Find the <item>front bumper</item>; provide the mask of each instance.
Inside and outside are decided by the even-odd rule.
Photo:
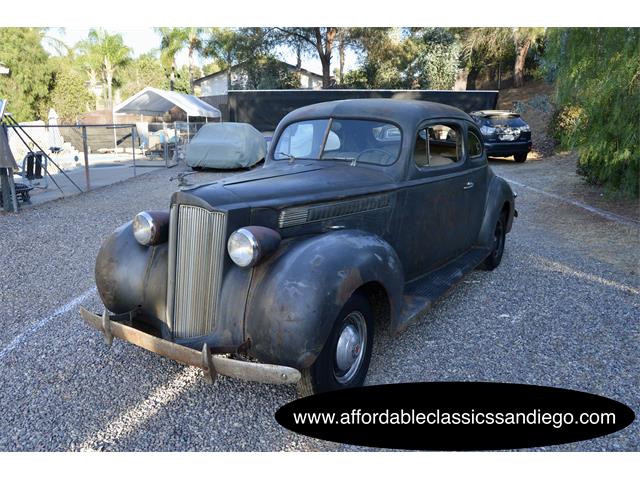
[[[80,313],[87,324],[102,332],[108,345],[111,345],[113,338],[117,337],[145,349],[176,361],[183,364],[197,367],[202,369],[206,378],[210,383],[214,383],[218,374],[243,380],[274,384],[286,384],[297,383],[301,377],[300,371],[290,367],[239,360],[217,355],[212,355],[207,344],[203,345],[202,351],[195,350],[157,337],[138,329],[113,320],[105,310],[102,316],[92,313],[81,306]]]
[[[485,142],[485,149],[488,155],[503,156],[509,156],[522,153],[528,153],[532,148],[532,140],[527,141],[501,142]]]

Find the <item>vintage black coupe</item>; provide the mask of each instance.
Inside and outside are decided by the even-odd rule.
[[[115,336],[186,364],[201,367],[212,382],[217,374],[269,383],[297,383],[302,394],[362,385],[371,359],[374,330],[382,326],[396,333],[415,320],[466,273],[478,267],[490,271],[499,265],[514,216],[514,194],[508,184],[489,169],[480,131],[470,116],[455,108],[436,103],[382,99],[333,101],[301,108],[286,115],[277,128],[263,168],[173,193],[169,210],[141,212],[106,239],[96,259],[96,285],[106,308],[101,316],[82,309],[81,314],[89,324],[102,331],[109,344]]]

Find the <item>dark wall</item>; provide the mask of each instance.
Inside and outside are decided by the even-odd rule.
[[[328,101],[361,98],[387,98],[431,101],[451,105],[467,112],[485,109],[495,109],[498,97],[498,91],[441,91],[419,90],[344,90],[328,89],[324,90],[234,90],[228,91],[228,115],[229,121],[248,123],[262,131],[269,131],[274,130],[281,119],[289,112],[307,105]],[[206,96],[203,100],[207,101]]]
[[[229,121],[228,95],[218,95],[216,96],[206,96],[200,97],[200,99],[212,106],[219,109],[222,115],[222,121]]]

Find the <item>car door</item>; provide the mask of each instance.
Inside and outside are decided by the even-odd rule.
[[[424,123],[416,132],[413,153],[408,166],[407,179],[400,191],[400,210],[398,217],[396,248],[404,267],[406,280],[410,281],[443,265],[468,250],[472,246],[471,236],[468,230],[468,210],[472,196],[467,193],[475,187],[475,176],[471,175],[467,167],[464,138],[466,131],[463,123],[449,120]]]
[[[482,136],[477,128],[473,125],[469,123],[467,126],[465,149],[467,160],[467,169],[465,189],[465,196],[467,223],[468,244],[473,245],[476,243],[483,219],[486,206],[487,184],[487,175],[488,167],[486,155],[483,148]]]

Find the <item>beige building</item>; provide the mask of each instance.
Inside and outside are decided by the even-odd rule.
[[[205,76],[194,81],[194,86],[200,89],[199,97],[207,97],[227,95],[228,91],[227,71],[225,70]],[[322,76],[316,73],[307,70],[303,68],[299,69],[295,66],[285,62],[281,62],[287,69],[293,72],[299,72],[300,76],[300,89],[318,89],[322,88]],[[247,85],[247,74],[243,67],[243,63],[231,67],[231,80],[232,88],[238,89],[237,86]]]

